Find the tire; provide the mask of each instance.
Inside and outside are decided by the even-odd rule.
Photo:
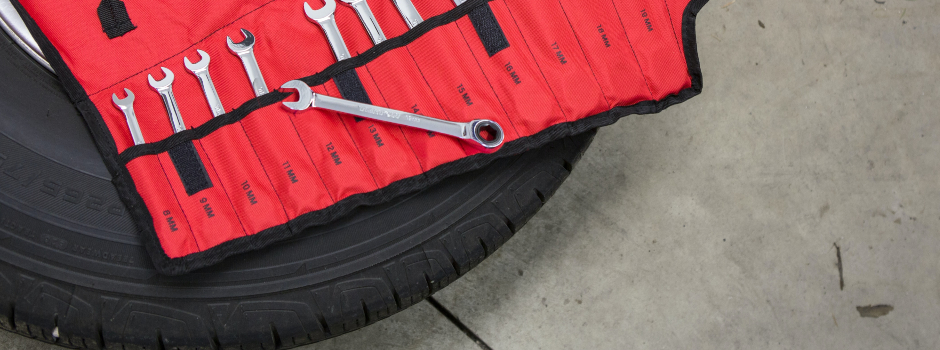
[[[42,69],[4,35],[0,39],[0,192],[0,328],[68,347],[96,349],[262,349],[285,348],[319,341],[361,328],[415,304],[454,281],[490,255],[527,222],[562,183],[593,138],[594,132],[558,141],[522,155],[498,161],[485,169],[453,178],[431,188],[381,206],[360,209],[347,218],[326,227],[317,228],[267,249],[235,257],[219,265],[173,278],[156,274],[81,118],[59,86],[55,76]]]

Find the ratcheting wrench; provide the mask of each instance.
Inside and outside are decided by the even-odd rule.
[[[280,87],[284,90],[292,89],[297,91],[299,98],[297,102],[283,102],[284,106],[290,109],[300,111],[311,107],[320,108],[385,122],[417,128],[473,141],[488,149],[498,148],[504,141],[504,133],[499,124],[490,120],[480,119],[465,123],[453,122],[356,102],[314,93],[306,83],[298,80],[292,80]]]
[[[176,101],[173,93],[172,86],[175,77],[172,71],[164,67],[160,67],[165,74],[165,78],[159,81],[155,80],[152,75],[148,75],[148,79],[151,87],[160,94],[168,114],[171,123],[175,134],[186,130],[185,124],[182,118]]]
[[[340,0],[345,3],[349,4],[356,12],[374,44],[378,44],[386,40],[387,40],[369,6],[366,0]]]
[[[188,57],[184,57],[184,64],[188,70],[198,78],[203,89],[206,98],[214,117],[216,117],[225,113],[224,108],[214,85],[208,70],[210,59],[209,55],[205,52],[201,50],[197,50],[201,58],[200,61],[194,64],[190,61]]]
[[[401,14],[410,30],[419,24],[424,21],[421,16],[411,1],[412,0],[393,0],[395,5]]]
[[[336,4],[335,0],[325,0],[325,6],[317,10],[313,10],[308,3],[304,3],[305,14],[310,20],[319,24],[325,33],[333,51],[338,62],[352,57],[341,35],[335,20],[334,13],[336,8]]]
[[[253,47],[255,43],[255,38],[252,33],[245,29],[240,29],[246,39],[239,43],[234,43],[230,37],[227,37],[227,42],[229,49],[241,59],[256,96],[260,96],[269,92],[262,75],[253,51]]]
[[[144,144],[145,141],[135,114],[133,105],[134,103],[135,97],[131,90],[125,88],[124,90],[128,96],[123,99],[119,99],[116,94],[112,94],[112,100],[116,107],[124,113],[134,144],[137,145]]]

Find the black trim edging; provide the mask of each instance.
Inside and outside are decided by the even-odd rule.
[[[451,176],[479,169],[498,159],[520,154],[561,138],[575,135],[603,126],[610,125],[626,115],[657,113],[671,106],[685,101],[699,94],[703,85],[695,32],[695,21],[697,13],[709,0],[690,0],[683,13],[682,26],[682,38],[688,72],[691,77],[691,87],[657,101],[645,101],[629,106],[616,107],[608,111],[574,121],[555,125],[533,135],[507,143],[496,153],[474,155],[435,167],[422,174],[397,181],[383,188],[370,192],[351,196],[324,209],[304,214],[284,224],[267,229],[256,234],[231,240],[204,251],[171,260],[164,252],[155,231],[153,219],[147,211],[127,169],[119,159],[131,159],[145,155],[163,153],[156,147],[171,147],[180,143],[203,137],[222,126],[237,122],[253,111],[283,100],[289,94],[278,91],[250,100],[235,110],[194,129],[188,130],[156,143],[132,147],[119,156],[115,145],[98,111],[49,41],[41,32],[17,0],[12,0],[72,99],[88,124],[119,194],[143,234],[143,240],[157,270],[165,275],[178,275],[215,264],[230,256],[251,251],[288,238],[310,227],[328,224],[358,207],[381,204],[397,197],[429,187]],[[318,74],[301,79],[312,86],[324,83],[333,75],[341,71],[363,65],[387,51],[407,44],[435,27],[452,22],[488,0],[472,0],[440,16],[429,19],[404,35],[387,41],[357,57],[334,64]]]

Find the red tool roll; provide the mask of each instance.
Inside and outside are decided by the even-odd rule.
[[[448,176],[480,168],[498,158],[518,154],[547,142],[611,123],[628,114],[654,113],[699,94],[701,87],[694,28],[695,15],[707,0],[469,0],[456,7],[452,0],[414,0],[425,21],[410,30],[391,0],[368,0],[379,25],[389,39],[375,46],[352,8],[340,3],[334,16],[353,58],[337,62],[323,30],[304,15],[303,0],[140,1],[134,0],[87,0],[61,1],[20,0],[16,4],[90,128],[122,197],[142,232],[157,269],[166,274],[180,274],[286,238],[311,226],[329,223],[357,206],[377,204],[428,186]],[[312,108],[297,113],[281,106],[291,93],[273,89],[294,78],[302,80],[318,93],[453,121],[492,119],[505,129],[506,142],[499,150],[487,151],[456,138]],[[271,92],[256,98],[240,59],[230,52],[225,39],[242,40],[242,27],[255,35],[254,54]],[[184,65],[184,58],[199,61],[198,49],[212,57],[209,69],[226,113],[214,118],[198,80]],[[163,77],[162,66],[175,73],[173,89],[186,130],[174,133],[161,97],[149,84],[147,76]],[[124,114],[112,102],[112,95],[125,96],[125,88],[135,93],[134,107],[145,144],[135,145]],[[307,0],[316,9],[324,0]]]

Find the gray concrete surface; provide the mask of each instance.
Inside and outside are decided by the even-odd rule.
[[[784,1],[712,0],[699,15],[698,31],[705,86],[704,94],[655,116],[631,116],[603,130],[568,181],[536,217],[492,257],[435,297],[493,349],[940,349],[940,113],[940,2],[923,0],[797,0]],[[425,302],[366,329],[302,349],[480,349]],[[0,348],[21,350],[47,349],[52,347],[0,331]],[[891,304],[893,311],[878,318],[861,318],[857,306]],[[841,291],[835,244],[840,247],[845,287]]]

